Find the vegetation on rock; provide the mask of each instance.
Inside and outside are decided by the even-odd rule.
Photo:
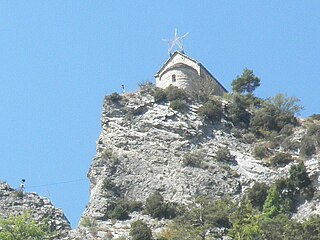
[[[263,164],[255,169],[248,164],[252,174],[257,170],[269,168],[271,172],[279,172],[278,177],[283,176],[289,168],[289,176],[264,183],[257,182],[244,193],[237,195],[237,200],[226,197],[222,191],[218,193],[209,193],[215,197],[219,196],[220,200],[215,200],[210,196],[199,196],[199,192],[205,187],[210,188],[217,182],[209,180],[207,185],[200,189],[190,184],[190,192],[193,191],[194,199],[187,204],[178,207],[174,204],[165,201],[162,195],[157,191],[149,195],[142,210],[141,203],[131,202],[118,196],[109,201],[107,216],[112,219],[123,220],[129,219],[129,214],[133,211],[139,211],[159,220],[172,219],[166,229],[157,236],[156,240],[196,240],[221,239],[228,236],[235,240],[259,239],[320,239],[320,231],[317,225],[320,221],[320,217],[314,217],[301,223],[291,219],[292,215],[302,203],[313,198],[314,190],[305,166],[298,158],[298,153],[302,157],[309,157],[317,153],[320,146],[320,133],[319,116],[315,115],[306,125],[304,121],[298,121],[296,116],[302,108],[299,104],[299,99],[280,94],[264,100],[253,95],[254,91],[260,86],[260,78],[254,75],[252,70],[244,69],[243,73],[232,82],[233,94],[227,94],[223,98],[214,96],[214,87],[202,93],[199,89],[191,91],[186,91],[173,86],[163,89],[147,86],[147,92],[153,96],[156,103],[155,107],[166,109],[161,104],[183,113],[173,112],[169,110],[170,114],[157,116],[157,124],[162,121],[166,122],[158,130],[166,132],[170,127],[171,121],[181,121],[172,138],[178,137],[186,142],[171,141],[169,145],[161,146],[164,151],[170,148],[174,154],[165,156],[167,165],[171,156],[179,161],[175,166],[203,182],[208,180],[204,177],[197,177],[199,172],[204,173],[208,170],[217,173],[215,167],[237,169],[228,165],[237,163],[236,157],[231,154],[241,149],[249,153],[252,146],[252,155],[257,159],[263,159]],[[143,221],[136,221],[131,225],[130,236],[134,239],[153,239],[150,229]],[[111,179],[105,179],[103,186],[104,190],[117,193],[118,188]],[[106,159],[112,159],[113,155],[108,151],[102,154]],[[217,144],[206,140],[215,138],[218,142],[220,136],[224,141]],[[189,122],[200,122],[199,126],[185,127]],[[243,159],[237,155],[238,164],[243,164]],[[149,104],[146,111],[141,111],[141,116],[148,110],[152,115]],[[236,194],[241,192],[242,183],[240,178],[239,183],[239,190]],[[221,147],[218,151],[214,152],[218,147],[229,143],[228,147]],[[236,143],[232,144],[235,135],[238,139]],[[208,146],[208,149],[197,147],[201,145]],[[253,161],[249,164],[260,164],[259,161]],[[215,152],[214,161],[209,160]],[[184,113],[187,109],[191,117]],[[187,133],[189,138],[182,139]],[[227,176],[223,176],[222,181],[226,180]],[[162,189],[162,185],[154,189]],[[133,140],[139,142],[139,137]],[[157,165],[161,162],[156,159]],[[179,148],[184,149],[182,153]],[[209,133],[204,132],[209,129]]]
[[[220,122],[221,119],[223,115],[221,104],[219,101],[211,99],[203,104],[198,110],[198,114],[206,119],[207,119],[213,122]]]
[[[227,148],[229,147],[222,147],[224,148],[220,148],[216,153],[215,159],[216,161],[230,164],[234,164],[236,163],[235,158],[236,157],[231,154],[229,149]]]
[[[260,86],[260,79],[253,74],[253,71],[246,68],[245,68],[241,76],[237,76],[232,82],[232,88],[233,92],[242,93],[253,93],[253,92],[256,88]]]
[[[131,238],[132,236],[132,240],[152,240],[152,234],[151,230],[148,226],[147,224],[140,220],[137,220],[131,224],[130,233]]]
[[[201,152],[195,151],[197,152],[192,152],[184,154],[183,157],[182,162],[183,160],[183,165],[185,166],[201,168],[203,167],[203,154],[199,153]]]
[[[163,218],[170,219],[175,218],[177,214],[175,206],[172,204],[165,202],[163,196],[157,191],[156,191],[148,197],[146,201],[145,208],[145,212],[154,218],[160,219]]]
[[[123,220],[129,219],[129,214],[134,211],[138,211],[142,210],[142,204],[141,202],[133,201],[128,201],[130,200],[123,198],[121,198],[116,201],[111,203],[110,204],[108,207],[108,214],[107,212],[108,217],[112,219]]]
[[[30,239],[35,240],[50,239],[54,239],[54,233],[49,229],[47,224],[44,222],[37,223],[32,217],[29,213],[25,213],[17,216],[11,216],[4,219],[0,219],[0,239],[5,240],[23,240]]]
[[[110,95],[106,97],[106,99],[112,101],[113,102],[117,102],[121,100],[122,100],[122,96],[115,92]]]
[[[288,164],[293,161],[291,154],[287,153],[280,152],[275,155],[269,160],[269,164],[273,167],[282,167]]]

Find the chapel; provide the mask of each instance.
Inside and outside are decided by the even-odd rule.
[[[156,87],[165,88],[171,85],[179,87],[187,90],[195,86],[194,82],[207,81],[212,81],[214,85],[214,95],[222,96],[227,91],[219,81],[200,63],[186,55],[183,51],[175,51],[163,65],[158,71],[155,75],[156,83]]]

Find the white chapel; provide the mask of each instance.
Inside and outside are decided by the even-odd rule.
[[[171,54],[169,58],[157,72],[155,75],[156,83],[156,87],[165,88],[171,85],[176,86],[180,88],[186,89],[194,87],[194,81],[212,80],[215,87],[214,91],[214,95],[222,96],[227,91],[217,79],[200,63],[186,55],[183,50],[181,41],[187,34],[181,37],[177,37],[177,30],[175,30],[175,35],[173,40],[165,40],[169,42],[169,48],[168,53]],[[180,48],[172,54],[171,51],[175,44]]]
[[[189,57],[183,53],[179,51],[175,51],[155,75],[156,82],[156,86],[160,88],[165,88],[171,85],[176,86],[180,88],[187,89],[193,86],[192,81],[200,81],[204,79],[208,79],[213,81],[215,88],[214,94],[220,96],[227,92],[227,91],[217,79],[200,63]]]

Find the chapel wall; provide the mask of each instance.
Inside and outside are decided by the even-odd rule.
[[[197,71],[188,67],[176,67],[178,68],[173,68],[169,70],[168,70],[164,73],[157,79],[156,86],[160,88],[165,88],[171,85],[176,86],[183,89],[187,89],[189,85],[189,81],[197,81],[199,77]]]

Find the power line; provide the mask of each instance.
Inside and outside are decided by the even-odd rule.
[[[33,186],[25,187],[25,189],[35,188],[44,187],[57,185],[61,185],[70,183],[84,181],[88,179],[85,178],[81,178],[83,179],[78,179],[66,181],[53,183],[46,184]]]

